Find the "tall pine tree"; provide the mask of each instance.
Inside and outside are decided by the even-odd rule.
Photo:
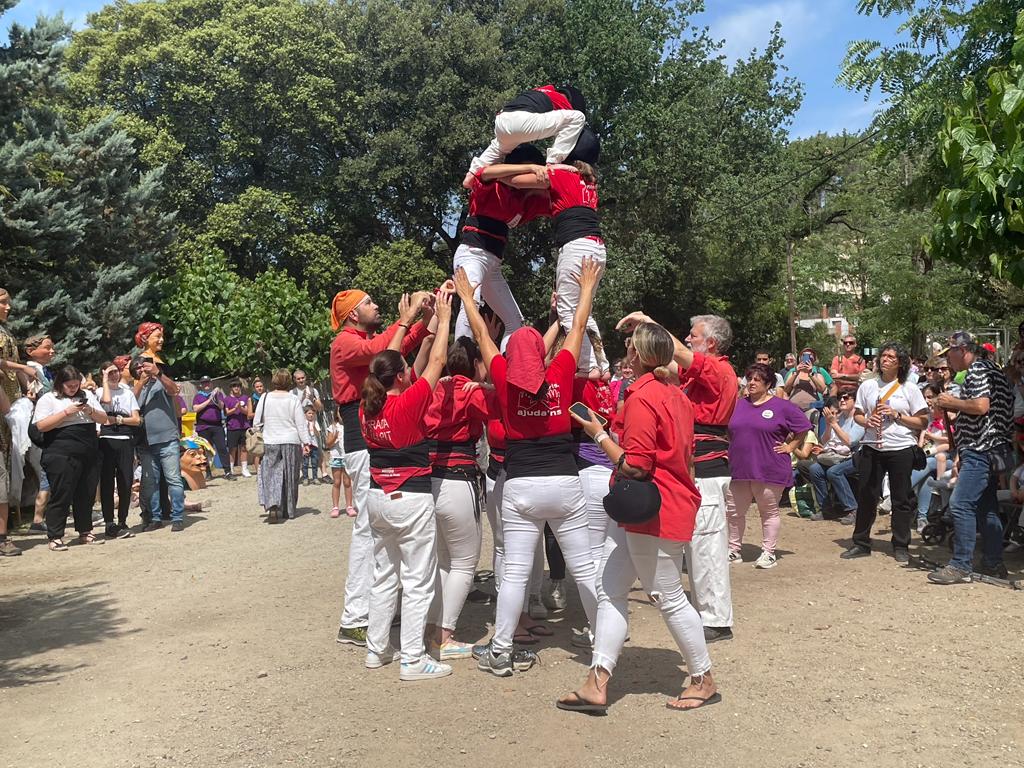
[[[170,240],[173,216],[161,209],[162,169],[140,171],[132,140],[114,125],[114,115],[74,129],[59,112],[64,86],[59,66],[72,29],[59,17],[39,19],[31,29],[15,24],[10,28],[8,45],[0,47],[0,284],[15,297],[10,329],[20,339],[39,331],[48,331],[58,346],[58,359],[87,368],[98,366],[102,359],[130,351],[132,331],[139,322],[154,316],[158,299],[153,284],[157,256]],[[0,0],[0,17],[18,1]]]

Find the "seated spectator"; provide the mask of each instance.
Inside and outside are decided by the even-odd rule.
[[[826,424],[820,448],[814,455],[798,462],[797,471],[814,489],[818,509],[812,519],[821,520],[828,502],[828,487],[832,488],[838,505],[842,508],[844,524],[853,524],[856,515],[857,501],[849,480],[856,472],[854,454],[864,433],[864,428],[854,420],[855,395],[850,392],[841,392],[837,400],[831,400],[821,412]]]
[[[769,352],[762,350],[757,350],[754,356],[754,362],[758,364],[763,364],[772,366],[773,360]],[[785,397],[784,380],[782,374],[776,373],[776,378],[773,395],[780,397]],[[747,393],[747,381],[746,376],[739,379],[740,393],[740,397],[746,397]]]
[[[1010,478],[1008,490],[997,490],[998,501],[1002,504],[1012,504],[1015,512],[1011,513],[1009,521],[1010,527],[1017,526],[1024,526],[1024,463],[1015,469]],[[1022,546],[1012,539],[1004,547],[1004,553],[1017,552]]]
[[[857,352],[857,340],[852,334],[848,334],[843,337],[842,343],[843,347],[842,353],[834,357],[830,366],[830,372],[838,387],[839,391],[847,391],[856,390],[861,376],[866,367],[866,362]]]
[[[804,348],[801,352],[800,358],[796,367],[788,371],[784,380],[784,388],[786,396],[805,413],[813,409],[827,395],[835,388],[831,375],[825,370],[816,364],[817,359],[814,350],[810,348]]]

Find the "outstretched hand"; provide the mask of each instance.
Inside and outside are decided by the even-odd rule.
[[[647,323],[654,323],[653,319],[641,311],[634,311],[619,320],[616,326],[616,330],[628,334],[632,334],[639,325]]]
[[[582,261],[580,275],[576,278],[581,288],[581,291],[593,293],[602,274],[603,270],[603,266],[593,258],[589,257],[585,257]]]
[[[452,304],[452,296],[450,293],[442,292],[436,295],[434,303],[434,311],[437,317],[439,324],[448,322],[451,318]]]
[[[599,434],[604,429],[601,422],[597,418],[596,414],[592,410],[588,408],[588,413],[589,419],[583,419],[571,408],[569,412],[572,419],[583,427],[584,432],[592,438]]]
[[[474,301],[474,295],[475,289],[469,280],[464,268],[460,267],[455,271],[454,278],[454,286],[457,294],[464,304],[467,304]]]

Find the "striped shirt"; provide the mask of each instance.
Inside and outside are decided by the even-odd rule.
[[[959,397],[964,400],[988,398],[990,403],[988,413],[981,415],[972,415],[961,411],[956,421],[956,444],[962,450],[984,452],[1002,444],[1011,442],[1012,412],[1014,398],[1012,388],[1006,376],[990,360],[980,359],[970,364]]]

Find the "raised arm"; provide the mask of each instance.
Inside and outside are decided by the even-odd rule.
[[[446,293],[440,293],[436,299],[437,332],[433,341],[428,362],[422,373],[421,378],[425,379],[433,390],[441,376],[446,362],[449,331],[451,316],[451,295]]]
[[[616,330],[629,334],[633,333],[638,326],[644,323],[656,323],[651,317],[640,311],[634,311],[619,320],[616,326]],[[682,341],[672,335],[673,342],[675,349],[673,358],[680,369],[685,371],[693,364],[694,356],[692,350]]]
[[[483,168],[479,174],[479,179],[485,183],[500,180],[510,185],[524,188],[548,188],[550,184],[545,166],[529,164],[497,164]],[[513,179],[520,179],[520,184],[514,183]]]
[[[454,277],[455,289],[461,301],[477,343],[480,348],[482,360],[489,371],[492,360],[501,353],[489,333],[486,322],[480,313],[474,298],[474,289],[468,278],[464,269],[460,267],[456,272]],[[449,302],[449,315],[450,313],[450,300]]]
[[[601,274],[601,266],[593,259],[588,257],[583,259],[581,266],[581,274],[576,278],[580,285],[580,299],[574,314],[572,326],[566,336],[563,348],[571,353],[577,362],[579,359],[583,337],[586,330],[586,324],[592,310],[594,294]]]

